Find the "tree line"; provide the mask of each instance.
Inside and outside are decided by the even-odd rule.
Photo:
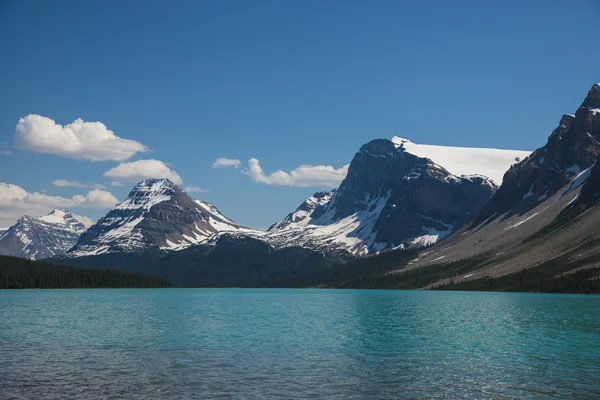
[[[71,288],[158,288],[171,287],[171,283],[163,278],[132,273],[126,273],[113,270],[91,269],[79,269],[68,266],[62,266],[32,261],[15,257],[0,256],[0,289],[26,289],[37,288],[48,289]]]

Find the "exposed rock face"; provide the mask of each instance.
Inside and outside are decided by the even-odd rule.
[[[596,84],[591,89],[582,105],[578,111],[581,115],[582,125],[582,129],[589,129],[590,134],[600,142],[600,84]],[[600,200],[600,167],[597,162],[590,168],[589,177],[582,189],[576,204],[578,206],[588,207],[594,205]]]
[[[0,254],[37,260],[64,254],[76,243],[80,235],[86,230],[85,226],[66,210],[54,210],[45,216],[37,218],[24,216],[18,220],[16,224],[9,228],[5,233],[0,235]]]
[[[479,176],[455,176],[429,159],[418,157],[406,151],[400,144],[382,138],[365,144],[355,156],[350,165],[347,176],[336,191],[316,193],[295,211],[269,229],[266,239],[278,245],[300,245],[318,249],[340,247],[357,255],[389,248],[423,246],[434,243],[469,221],[489,200],[497,188],[489,179]]]
[[[85,233],[81,237],[69,255],[74,256],[94,255],[110,252],[142,252],[153,248],[174,249],[182,249],[202,242],[214,233],[222,231],[245,231],[240,226],[225,217],[213,206],[206,202],[193,200],[176,185],[166,179],[147,179],[136,185],[130,193],[126,200],[119,204]]]
[[[409,268],[417,268],[423,265],[451,262],[482,256],[487,260],[474,266],[473,273],[454,277],[461,280],[502,276],[549,262],[549,268],[556,264],[573,266],[578,269],[596,266],[600,251],[600,229],[597,221],[600,214],[600,167],[596,159],[600,153],[600,84],[595,84],[575,114],[563,116],[559,125],[551,134],[546,145],[533,152],[531,156],[514,166],[505,174],[503,183],[494,197],[473,222],[464,229],[433,248],[412,262]],[[559,273],[552,271],[552,277]]]
[[[594,164],[600,151],[600,103],[600,85],[596,84],[592,88],[583,103],[574,115],[567,114],[562,117],[557,128],[551,134],[546,145],[533,152],[530,157],[511,167],[506,173],[501,186],[492,200],[484,208],[475,221],[475,225],[489,218],[495,214],[505,213],[525,200],[530,199],[519,207],[518,212],[523,212],[534,207],[542,201],[550,197],[567,184],[575,177]]]

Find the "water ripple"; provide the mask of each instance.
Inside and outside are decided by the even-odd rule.
[[[456,398],[479,399],[600,399],[600,296],[384,291],[159,289],[155,290],[62,290],[0,291],[0,399],[193,399],[197,398],[228,399],[452,399]]]

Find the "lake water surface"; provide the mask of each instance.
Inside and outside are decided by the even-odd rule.
[[[600,399],[600,296],[367,290],[117,289],[113,290],[29,290],[0,292],[0,398],[62,399],[75,398],[97,399],[144,398],[178,399],[233,398],[264,399],[282,398],[345,399],[439,398],[508,399],[523,398]]]

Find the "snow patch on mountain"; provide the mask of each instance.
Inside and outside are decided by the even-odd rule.
[[[335,192],[336,191],[328,191],[324,192],[319,192],[308,198],[300,207],[280,221],[276,223],[269,228],[269,231],[284,230],[292,230],[306,227],[309,223],[311,217],[316,208],[327,204],[331,199]]]
[[[448,229],[442,230],[437,230],[436,228],[432,228],[424,226],[421,228],[427,233],[421,236],[415,237],[406,240],[400,245],[394,248],[396,249],[400,249],[419,248],[431,246],[446,237],[452,232],[454,225],[447,224],[443,224]]]
[[[568,190],[564,192],[563,196],[573,191],[587,181],[591,173],[592,169],[596,164],[594,164],[582,171],[574,178]]]
[[[141,208],[147,211],[157,204],[171,199],[174,193],[169,183],[166,179],[148,179],[137,184],[131,194],[122,202],[117,205],[114,209],[121,210],[135,210]]]
[[[322,215],[316,218],[310,218],[310,214],[306,215],[304,209],[291,214],[302,218],[295,222],[291,222],[287,224],[278,223],[263,236],[264,240],[278,247],[300,246],[318,249],[333,248],[344,248],[357,255],[368,253],[373,246],[381,248],[381,244],[374,243],[376,232],[373,228],[388,200],[389,194],[370,200],[365,209],[340,219],[335,218],[336,209],[330,208]],[[305,202],[311,205],[322,205],[328,203],[332,197],[331,191],[330,194],[322,196],[318,199],[313,196]]]
[[[458,176],[475,174],[487,176],[498,185],[502,183],[504,173],[514,164],[527,157],[532,153],[530,151],[497,149],[489,148],[476,148],[430,145],[426,145],[414,143],[408,139],[396,136],[391,139],[395,146],[419,157],[427,158],[446,169],[453,174]]]

